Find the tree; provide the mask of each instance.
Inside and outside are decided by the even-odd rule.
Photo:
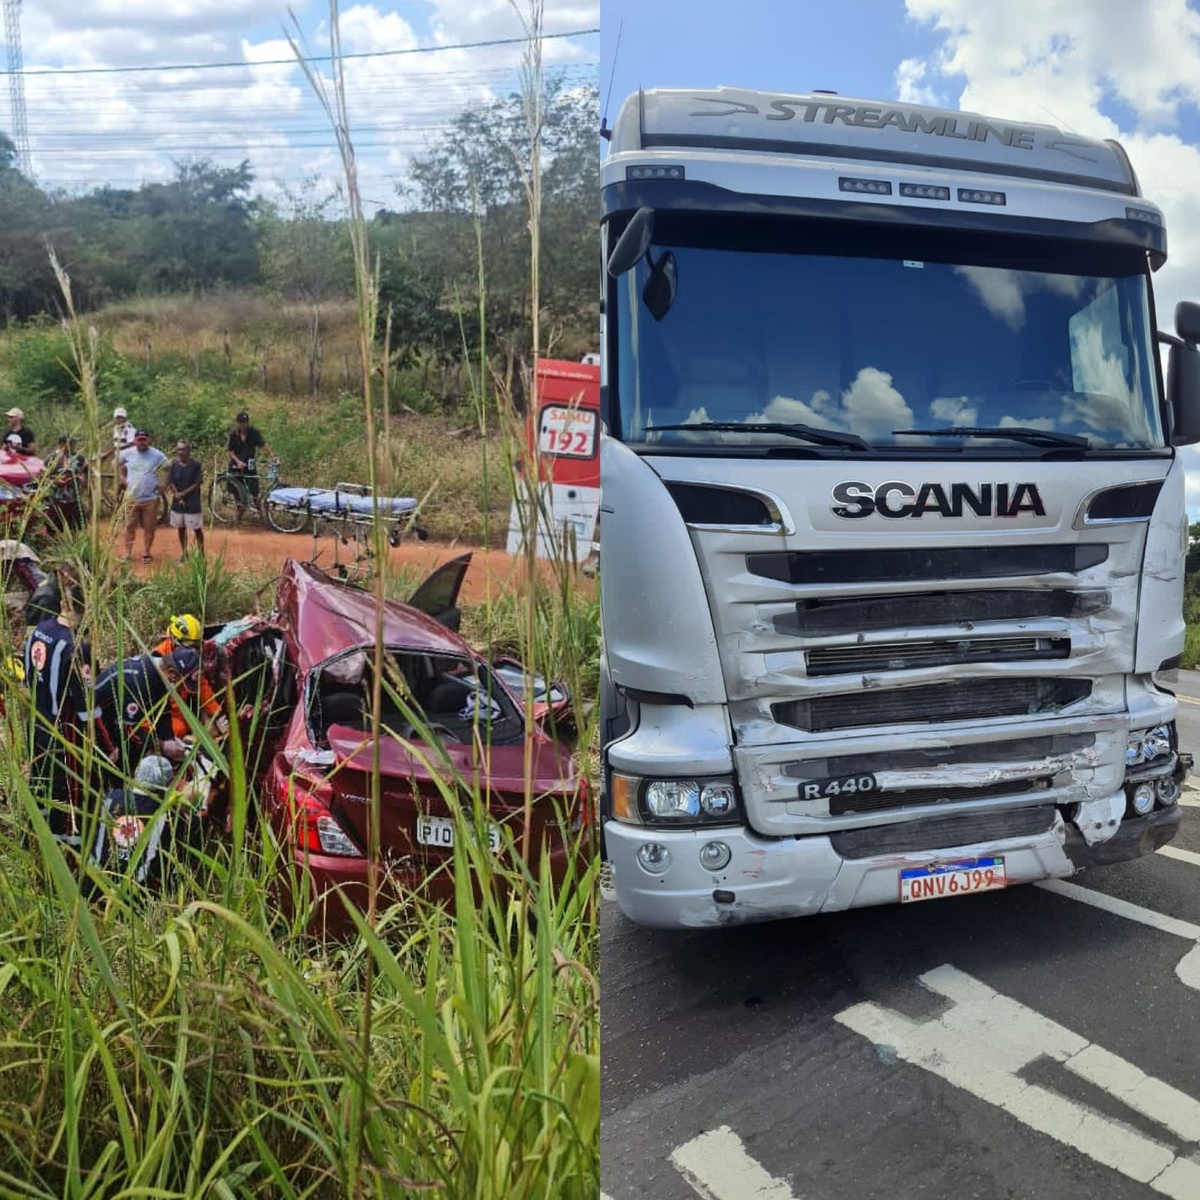
[[[512,95],[481,110],[467,110],[454,120],[448,134],[412,163],[409,182],[399,191],[430,217],[423,245],[427,256],[432,249],[436,260],[426,269],[443,277],[443,303],[453,305],[456,296],[469,337],[473,336],[478,270],[475,221],[479,221],[486,277],[488,334],[512,355],[527,352],[530,285],[530,243],[525,183],[528,172],[528,132],[522,96]],[[545,89],[542,152],[541,296],[547,317],[585,328],[598,320],[596,273],[596,225],[598,210],[598,90],[593,86],[567,88],[561,79],[549,79]]]
[[[342,217],[337,191],[321,192],[319,177],[313,176],[302,181],[298,189],[284,188],[283,205],[261,208],[259,217],[260,261],[263,284],[286,299],[301,301],[318,308],[329,296],[343,297],[354,293],[354,277],[349,238]]]

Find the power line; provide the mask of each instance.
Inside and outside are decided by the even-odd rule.
[[[81,68],[43,68],[0,71],[0,76],[18,75],[26,77],[141,73],[171,71],[190,71],[257,67],[279,65],[298,65],[301,60],[293,56],[288,58],[232,61],[212,63],[183,63],[146,66],[128,66]],[[478,49],[526,44],[528,39],[524,37],[510,37],[463,43],[367,52],[344,53],[340,56],[343,61]],[[541,40],[546,41],[579,37],[601,33],[598,27],[541,35]],[[335,61],[332,55],[304,56],[303,62],[318,63]]]

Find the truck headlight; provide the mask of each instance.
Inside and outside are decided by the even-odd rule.
[[[1151,729],[1134,731],[1128,735],[1126,754],[1126,767],[1134,767],[1170,754],[1173,748],[1173,738],[1171,724],[1162,724]]]
[[[1168,725],[1160,725],[1147,731],[1144,735],[1142,741],[1143,757],[1145,761],[1151,761],[1159,757],[1167,755],[1171,752],[1172,746],[1171,732]]]
[[[1128,736],[1126,755],[1126,767],[1130,768],[1140,764],[1144,761],[1143,738],[1145,731],[1133,731]]]
[[[680,822],[693,822],[700,817],[700,784],[693,780],[656,780],[648,783],[643,790],[643,800],[649,819],[657,821]]]
[[[696,826],[710,824],[737,824],[740,820],[736,788],[730,777],[673,779],[641,779],[612,772],[609,781],[613,818],[630,823],[654,825]]]

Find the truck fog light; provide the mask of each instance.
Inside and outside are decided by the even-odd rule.
[[[1180,784],[1173,778],[1168,776],[1157,781],[1156,788],[1158,800],[1165,806],[1169,806],[1175,804],[1179,798],[1181,791]]]
[[[666,846],[652,842],[641,845],[638,849],[636,857],[639,864],[647,873],[654,875],[661,875],[669,869],[670,863],[670,853]]]
[[[1135,787],[1130,798],[1130,804],[1135,814],[1139,816],[1147,815],[1153,808],[1155,800],[1155,788],[1149,783],[1141,783]]]
[[[722,817],[730,815],[736,807],[736,802],[732,785],[728,784],[708,784],[703,787],[700,794],[700,807],[706,815],[714,817]]]
[[[644,795],[645,805],[651,818],[662,820],[683,820],[694,819],[700,815],[700,784],[694,780],[655,780],[647,785]]]
[[[722,870],[729,864],[732,855],[730,849],[724,842],[714,841],[704,844],[699,853],[699,860],[702,867],[706,870],[716,872]]]

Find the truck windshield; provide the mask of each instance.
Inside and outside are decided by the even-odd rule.
[[[1163,447],[1145,257],[1122,248],[1110,250],[953,233],[820,235],[764,231],[765,223],[725,218],[724,223],[658,221],[652,253],[624,276],[610,281],[617,346],[617,436],[646,452],[752,453],[787,446],[804,454],[857,452],[845,443],[831,450],[787,436],[783,423],[853,435],[866,443],[857,453],[879,449],[971,455],[1029,455],[1031,440],[980,436],[1007,427],[1071,436],[1044,440],[1079,449],[1136,451]],[[667,312],[657,321],[642,300],[652,261],[661,265],[668,251],[674,260],[675,294]]]

